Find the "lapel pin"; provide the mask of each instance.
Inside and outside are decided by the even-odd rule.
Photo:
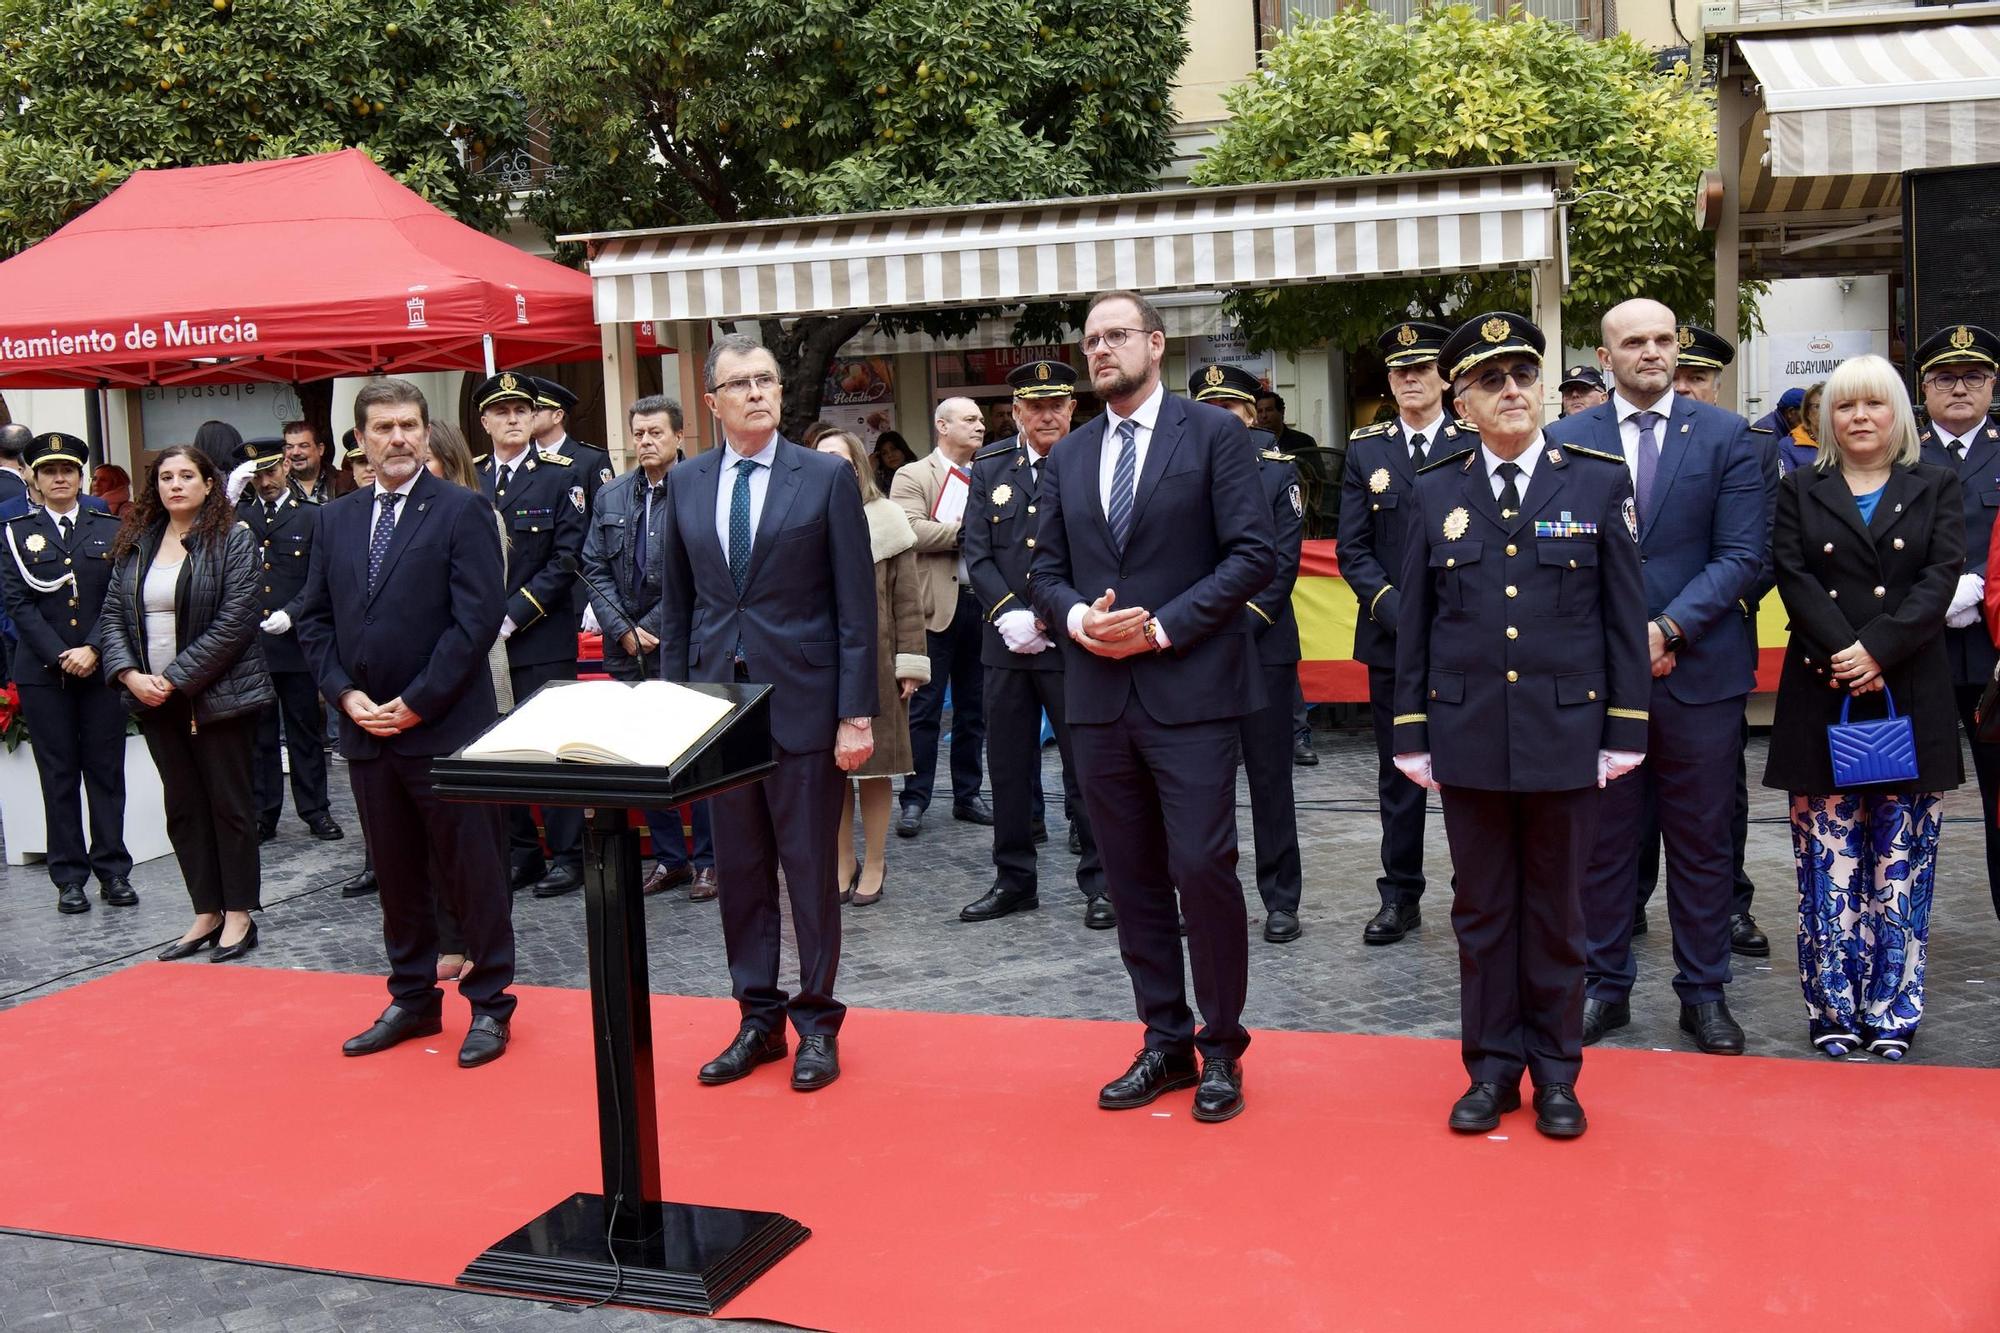
[[[1690,429],[1690,425],[1688,423],[1684,423],[1681,427],[1681,433],[1689,433]]]

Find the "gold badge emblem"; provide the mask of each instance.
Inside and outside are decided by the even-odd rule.
[[[61,443],[59,436],[55,434],[51,434],[44,439],[43,443],[45,448],[61,448]]]
[[[1692,329],[1684,325],[1679,328],[1677,337],[1678,345],[1684,349],[1692,347],[1696,341]]]
[[[1369,477],[1368,485],[1371,493],[1379,494],[1387,491],[1391,483],[1391,475],[1387,468],[1378,468]]]
[[[1049,381],[1051,373],[1049,363],[1045,361],[1037,363],[1036,370],[1036,378],[1040,381]]]
[[[1547,452],[1546,457],[1550,463],[1560,466],[1563,461],[1562,456],[1557,448],[1551,447]]]
[[[1951,347],[1956,350],[1963,351],[1973,346],[1974,338],[1967,326],[1959,325],[1950,337],[1949,342]]]
[[[1485,341],[1497,344],[1507,339],[1511,333],[1511,323],[1498,315],[1486,321],[1481,327],[1480,334]]]
[[[1451,541],[1457,541],[1464,537],[1469,528],[1469,512],[1463,507],[1457,507],[1450,511],[1443,520],[1442,529],[1444,537]]]
[[[1209,386],[1216,386],[1222,384],[1225,377],[1222,368],[1219,364],[1210,366],[1206,374],[1205,381]]]
[[[39,533],[35,533],[28,536],[25,542],[26,549],[32,553],[39,552],[45,548],[47,544],[46,539]]]
[[[1004,506],[1013,495],[1010,485],[1003,483],[995,488],[991,494],[992,503],[997,506]]]
[[[1413,346],[1418,340],[1419,336],[1416,330],[1407,323],[1400,326],[1397,331],[1396,338],[1399,345],[1406,348]]]
[[[518,386],[518,381],[512,373],[507,373],[500,376],[499,387],[504,392],[514,392]]]

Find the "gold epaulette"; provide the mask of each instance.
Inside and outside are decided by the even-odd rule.
[[[1430,471],[1451,463],[1457,462],[1473,451],[1468,448],[1459,450],[1447,455],[1433,459],[1417,470],[1417,475],[1422,475]]]
[[[490,453],[481,453],[473,456],[472,462],[475,467],[485,466],[488,462],[490,458]]]
[[[1284,453],[1275,449],[1260,450],[1260,457],[1266,460],[1285,463],[1290,463],[1295,461],[1294,455]]]
[[[1774,435],[1777,434],[1772,427],[1754,423],[1749,426],[1750,432]]]
[[[1477,433],[1477,428],[1474,424],[1467,420],[1462,418],[1454,418],[1453,423],[1458,429],[1470,431]]]
[[[540,462],[548,464],[569,467],[574,465],[574,460],[563,454],[549,450],[537,448],[536,455]]]
[[[1394,419],[1362,427],[1350,433],[1350,441],[1388,433],[1394,428]]]
[[[1565,442],[1561,447],[1570,454],[1589,457],[1615,463],[1623,467],[1626,461],[1622,456]]]
[[[1010,439],[1010,442],[985,450],[975,454],[973,461],[982,461],[989,458],[1006,456],[1012,454],[1016,446]]]

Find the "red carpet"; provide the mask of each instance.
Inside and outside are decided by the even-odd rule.
[[[720,1090],[700,1088],[691,1075],[734,1028],[726,1001],[655,1001],[668,1195],[684,1201],[783,1210],[815,1233],[726,1312],[828,1329],[1746,1329],[1855,1327],[1990,1330],[2000,1326],[2000,1076],[1992,1072],[1610,1051],[1590,1054],[1582,1088],[1594,1128],[1575,1144],[1542,1141],[1527,1114],[1508,1116],[1501,1141],[1452,1137],[1442,1118],[1462,1084],[1453,1042],[1260,1032],[1246,1062],[1249,1111],[1222,1127],[1193,1123],[1185,1092],[1141,1113],[1100,1113],[1092,1096],[1136,1046],[1135,1025],[866,1011],[849,1016],[840,1084],[812,1097],[789,1092],[782,1065]],[[358,1061],[337,1048],[381,1008],[385,992],[372,978],[199,965],[145,965],[0,1014],[0,1226],[446,1285],[481,1248],[573,1191],[597,1189],[586,995],[525,990],[512,1051],[496,1065],[468,1073],[453,1062],[466,1015],[451,999],[445,1036]]]

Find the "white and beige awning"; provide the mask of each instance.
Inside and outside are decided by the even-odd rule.
[[[597,320],[606,325],[646,321],[718,321],[853,311],[893,311],[1074,299],[1117,287],[1153,292],[1262,287],[1395,276],[1526,269],[1562,261],[1562,191],[1571,177],[1568,163],[1306,182],[1206,188],[992,206],[907,211],[565,237],[590,242]]]

